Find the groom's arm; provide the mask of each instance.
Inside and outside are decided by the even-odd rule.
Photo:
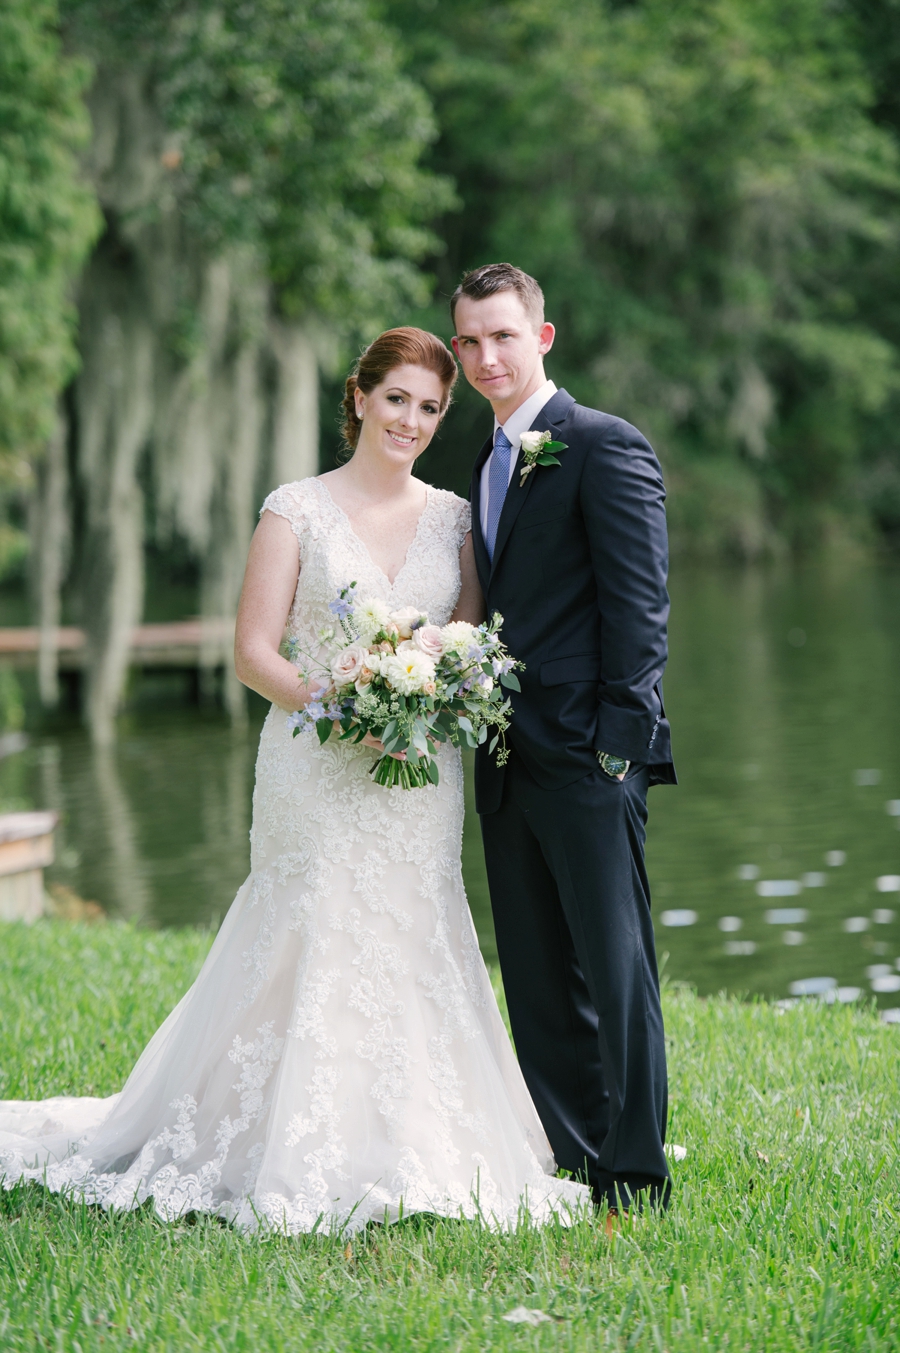
[[[604,426],[584,432],[597,437],[587,456],[580,489],[581,506],[589,540],[601,620],[602,661],[595,749],[638,762],[649,762],[662,708],[656,689],[666,665],[669,600],[666,587],[668,556],[663,482],[659,463],[650,445],[634,427],[613,418]]]

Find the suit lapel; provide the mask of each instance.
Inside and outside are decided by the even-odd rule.
[[[492,576],[497,567],[500,557],[530,491],[533,481],[541,471],[540,466],[532,471],[521,485],[522,454],[520,449],[507,495],[501,513],[490,572]],[[531,431],[556,431],[564,420],[574,401],[565,390],[557,390],[536,418],[531,426]]]
[[[491,563],[484,540],[481,523],[481,476],[485,462],[493,447],[493,432],[485,442],[478,456],[473,470],[470,494],[473,542],[477,571],[483,592],[486,592],[491,570]]]

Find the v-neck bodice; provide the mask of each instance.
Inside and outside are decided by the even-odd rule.
[[[336,501],[327,486],[320,477],[312,481],[322,490],[345,521],[349,532],[355,539],[367,560],[387,581],[391,589],[395,587],[414,553],[423,523],[429,512],[435,490],[426,484],[426,497],[425,504],[417,519],[415,532],[408,546],[404,559],[393,580],[389,576],[373,558],[369,547],[359,534],[346,511]]]
[[[393,583],[376,563],[346,514],[320,479],[311,478],[282,486],[267,497],[262,510],[269,510],[287,519],[298,542],[300,568],[296,591],[288,621],[288,631],[306,653],[319,651],[318,633],[333,621],[327,608],[342,589],[355,581],[359,598],[378,597],[393,609],[414,606],[427,613],[431,622],[441,626],[449,620],[460,591],[459,551],[471,524],[469,504],[450,492],[429,486],[425,505],[405,559]]]

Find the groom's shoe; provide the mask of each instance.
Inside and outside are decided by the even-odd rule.
[[[591,1186],[592,1203],[599,1212],[608,1211],[609,1215],[638,1218],[648,1211],[665,1213],[671,1199],[671,1180],[666,1180],[659,1184],[645,1182],[629,1184],[621,1180],[611,1185],[601,1185],[594,1181]]]
[[[622,1231],[623,1227],[627,1226],[631,1220],[631,1216],[627,1211],[621,1214],[615,1209],[609,1209],[606,1214],[604,1226],[606,1238],[611,1241],[617,1232]]]

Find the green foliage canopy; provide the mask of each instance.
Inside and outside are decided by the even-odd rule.
[[[391,33],[371,15],[365,0],[217,0],[191,4],[170,0],[64,0],[75,40],[112,66],[130,65],[145,74],[171,141],[164,158],[172,188],[198,238],[213,251],[229,243],[251,244],[263,252],[281,310],[290,317],[316,316],[355,332],[378,323],[387,309],[422,300],[428,286],[416,262],[440,245],[424,224],[453,202],[447,182],[419,168],[420,157],[437,130],[424,92],[402,72]]]
[[[76,368],[75,315],[70,289],[100,224],[92,192],[79,175],[78,154],[88,138],[89,123],[81,96],[90,72],[84,62],[65,56],[56,33],[57,11],[52,0],[5,0],[0,9],[0,475],[20,483],[31,458],[39,452],[53,426],[57,394]]]
[[[446,328],[446,312],[428,308],[428,262],[446,295],[464,267],[507,256],[540,277],[560,332],[550,368],[578,397],[627,416],[647,430],[667,463],[675,542],[698,553],[752,555],[780,540],[810,541],[872,521],[900,535],[900,201],[897,0],[676,0],[501,0],[487,7],[478,0],[384,0],[374,8],[364,0],[59,0],[70,47],[143,83],[162,121],[167,189],[203,250],[247,244],[263,258],[280,311],[291,318],[320,320],[353,338],[418,312],[433,327]],[[54,0],[7,0],[0,19],[0,455],[31,454],[48,432],[56,394],[75,367],[69,289],[97,228],[98,214],[76,168],[88,127],[81,99],[87,68],[60,51]],[[464,483],[466,432],[449,478]],[[456,428],[482,417],[462,396]]]
[[[774,530],[796,540],[822,535],[853,504],[865,434],[899,388],[896,339],[868,306],[873,280],[897,263],[900,186],[896,140],[870,118],[871,90],[843,14],[819,0],[642,0],[633,4],[514,0],[489,6],[470,0],[438,8],[427,0],[391,0],[386,11],[412,39],[411,67],[420,73],[435,103],[442,131],[434,164],[455,178],[465,199],[465,212],[445,226],[450,249],[441,268],[445,290],[463,268],[502,257],[518,263],[541,279],[559,335],[550,368],[580,397],[632,419],[652,436],[667,463],[675,540],[697,551],[748,555],[765,548]]]

